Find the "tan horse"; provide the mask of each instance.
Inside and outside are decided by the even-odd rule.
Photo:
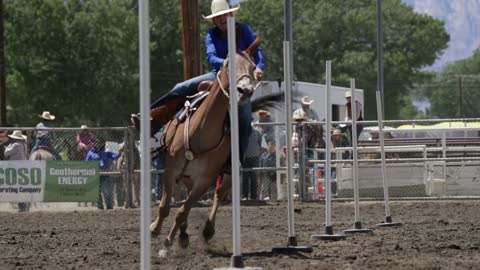
[[[229,88],[228,64],[223,66],[213,84],[209,90],[209,94],[191,118],[181,123],[176,119],[167,124],[165,133],[166,153],[166,167],[164,175],[162,199],[159,208],[159,215],[150,227],[153,237],[160,233],[164,219],[169,215],[172,190],[175,183],[181,181],[187,188],[189,193],[184,203],[177,211],[174,223],[164,243],[166,247],[170,247],[178,230],[180,229],[179,245],[185,249],[189,243],[189,238],[186,231],[188,224],[188,215],[193,205],[209,188],[214,180],[223,172],[225,163],[230,159],[230,134],[225,128],[225,123],[228,117],[229,101]],[[251,96],[254,89],[253,82],[255,65],[251,58],[261,42],[258,37],[246,51],[236,53],[237,90],[242,94],[240,103]],[[213,236],[213,225],[218,203],[228,189],[229,184],[225,183],[223,187],[215,194],[216,202],[209,217],[204,234],[206,238]]]

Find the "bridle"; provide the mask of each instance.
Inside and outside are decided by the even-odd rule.
[[[220,76],[221,70],[217,73],[217,80],[219,84],[220,88],[225,96],[229,99],[229,94],[223,86],[221,82]],[[241,56],[247,60],[253,67],[253,70],[255,70],[256,66],[257,65],[253,62],[251,58],[246,55],[243,51],[239,52],[240,56]],[[253,77],[248,73],[242,73],[241,75],[237,76],[237,80],[236,81],[237,83],[242,79],[245,77],[249,78],[251,81],[255,81]],[[223,63],[222,68],[227,67],[228,65],[228,57]],[[255,90],[260,86],[261,82],[261,81],[255,85],[254,90]],[[225,69],[227,73],[228,73],[228,69]]]

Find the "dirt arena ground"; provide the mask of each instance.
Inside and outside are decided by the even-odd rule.
[[[286,202],[242,207],[242,252],[245,266],[267,269],[478,269],[480,264],[480,200],[464,200],[460,201],[391,201],[390,206],[394,221],[403,223],[402,227],[388,228],[375,228],[376,224],[384,221],[384,202],[362,202],[360,207],[362,224],[366,227],[374,228],[373,234],[348,236],[344,241],[310,241],[311,234],[324,234],[325,207],[319,203],[295,203],[295,210],[297,239],[300,245],[313,245],[313,252],[277,255],[271,252],[272,247],[281,247],[287,245],[287,215]],[[140,209],[117,209],[108,212],[95,210],[89,211],[40,212],[24,213],[0,212],[0,269],[139,269],[140,232]],[[175,243],[168,258],[157,257],[164,235],[152,240],[152,269],[210,269],[229,266],[232,249],[231,232],[231,209],[228,205],[221,208],[217,223],[216,234],[210,243],[205,244],[200,237],[202,225],[207,216],[208,207],[198,207],[193,209],[190,216],[190,247],[182,251]],[[332,223],[335,233],[351,228],[354,221],[354,208],[352,203],[334,202],[332,210]],[[164,229],[170,229],[172,212]]]

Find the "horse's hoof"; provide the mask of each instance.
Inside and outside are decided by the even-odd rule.
[[[183,249],[186,249],[189,245],[189,235],[186,233],[181,233],[179,236],[178,242],[179,246]]]
[[[204,228],[203,232],[203,236],[205,241],[208,241],[214,236],[215,232],[214,226],[212,222],[209,220],[207,220],[207,221]]]
[[[166,238],[164,242],[164,246],[166,247],[170,247],[172,245],[172,241],[168,238]]]
[[[161,249],[158,254],[159,257],[162,258],[166,258],[168,254],[168,253],[167,249]]]
[[[150,228],[151,236],[154,237],[158,236],[160,234],[161,228],[157,228],[158,224],[158,222],[156,221],[152,223],[149,228]]]

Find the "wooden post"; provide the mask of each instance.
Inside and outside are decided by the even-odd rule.
[[[183,68],[184,80],[186,80],[201,74],[200,57],[200,45],[199,41],[200,37],[199,30],[199,15],[198,0],[182,0],[182,34],[183,56]]]
[[[6,98],[5,67],[4,44],[4,1],[0,0],[0,126],[7,126],[6,103]]]

